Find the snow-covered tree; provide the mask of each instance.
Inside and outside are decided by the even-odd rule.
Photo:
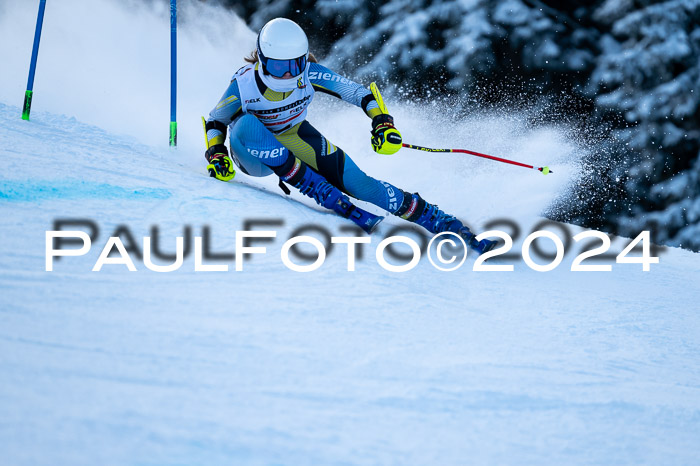
[[[633,235],[639,231],[649,229],[656,233],[655,241],[700,250],[700,51],[700,0],[674,0],[662,2],[648,2],[640,9],[633,1],[607,1],[592,15],[599,23],[609,28],[610,33],[601,38],[602,51],[586,92],[595,97],[598,110],[622,113],[629,127],[617,130],[615,134],[627,147],[616,171],[616,177],[622,179],[627,197],[626,202],[608,211],[620,234]]]
[[[312,46],[326,64],[366,81],[377,80],[398,84],[415,98],[443,95],[468,97],[456,102],[467,110],[475,101],[482,106],[499,101],[514,105],[548,96],[540,121],[564,118],[577,123],[594,150],[585,162],[585,174],[567,198],[548,211],[553,218],[606,229],[631,236],[644,229],[651,229],[657,242],[700,250],[700,0],[605,0],[560,2],[537,0],[255,0],[236,4],[240,14],[256,29],[275,16],[286,16],[300,23],[310,36]]]

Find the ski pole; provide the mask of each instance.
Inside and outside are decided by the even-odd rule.
[[[404,143],[402,143],[402,147],[429,152],[448,153],[464,153],[497,161],[523,167],[537,170],[546,175],[553,172],[547,166],[541,167],[534,167],[534,166],[502,158],[463,149],[436,149]],[[388,111],[385,105],[376,83],[372,82],[370,85],[370,89],[382,114],[388,114]]]
[[[545,175],[554,172],[547,167],[548,166],[538,167],[502,158],[464,149],[440,149],[430,148],[404,143],[403,142],[401,147],[428,152],[449,153],[464,153],[501,162],[536,170],[540,171]]]

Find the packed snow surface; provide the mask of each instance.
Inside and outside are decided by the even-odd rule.
[[[0,59],[9,65],[0,76],[0,446],[6,464],[317,464],[692,463],[700,454],[700,316],[700,255],[674,248],[657,251],[660,261],[644,273],[640,264],[615,264],[615,257],[631,240],[614,237],[610,272],[572,272],[569,267],[582,248],[572,242],[561,264],[551,272],[535,272],[520,259],[497,259],[493,264],[514,264],[514,272],[474,272],[472,255],[458,272],[439,272],[424,257],[412,271],[396,273],[380,268],[374,256],[377,243],[402,221],[388,217],[349,273],[345,245],[336,245],[318,271],[293,273],[279,259],[283,243],[298,227],[311,224],[343,237],[348,221],[325,211],[297,193],[286,199],[272,179],[255,180],[240,174],[229,184],[210,179],[204,167],[200,116],[212,108],[238,64],[234,59],[252,48],[254,35],[232,16],[225,32],[200,19],[215,7],[200,4],[181,29],[180,146],[167,149],[167,9],[97,1],[90,21],[79,20],[80,1],[68,0],[48,4],[31,121],[19,119],[35,11],[24,3],[0,4]],[[529,128],[516,118],[479,114],[459,120],[404,102],[387,101],[406,140],[416,144],[462,147],[552,167],[551,176],[472,157],[402,151],[390,158],[372,154],[368,138],[369,123],[361,111],[324,97],[314,104],[309,120],[369,173],[424,196],[481,231],[493,219],[508,218],[522,229],[512,248],[518,255],[525,236],[542,220],[541,213],[575,179],[583,150],[563,127]],[[213,253],[234,253],[236,231],[252,220],[279,220],[282,225],[253,227],[278,234],[238,272],[234,260],[204,262],[229,266],[229,272],[195,272],[194,254],[188,254],[179,270],[169,273],[152,272],[134,255],[135,273],[123,265],[106,264],[99,273],[91,271],[110,235],[122,225],[142,251],[143,236],[158,236],[160,250],[173,254],[177,236],[202,236],[208,226]],[[100,229],[88,255],[55,259],[52,272],[46,272],[45,234],[60,219],[90,219]]]

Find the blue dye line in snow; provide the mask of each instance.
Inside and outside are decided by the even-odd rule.
[[[130,188],[103,183],[88,182],[79,180],[41,181],[0,180],[0,201],[13,201],[17,202],[38,201],[56,199],[98,199],[102,200],[117,199],[139,200],[154,199],[166,199],[172,196],[168,190],[157,188],[140,187]]]

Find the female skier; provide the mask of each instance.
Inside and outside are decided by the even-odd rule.
[[[323,206],[353,221],[369,233],[381,218],[365,211],[354,205],[344,193],[380,207],[399,217],[422,226],[433,234],[448,231],[459,234],[471,247],[480,253],[493,249],[495,242],[487,240],[476,241],[474,234],[459,220],[427,202],[417,193],[411,194],[383,181],[375,179],[364,173],[344,151],[329,141],[306,120],[307,109],[316,91],[327,93],[359,107],[372,119],[371,142],[373,149],[380,154],[393,154],[401,148],[402,139],[374,86],[373,92],[317,63],[309,50],[307,37],[301,27],[289,19],[276,18],[264,25],[257,38],[257,47],[246,61],[250,63],[236,72],[222,98],[212,111],[205,125],[208,149],[205,154],[210,176],[227,182],[235,175],[232,159],[242,172],[254,176],[265,176],[274,173],[284,182],[293,186]],[[230,128],[230,156],[225,143],[227,128]]]

